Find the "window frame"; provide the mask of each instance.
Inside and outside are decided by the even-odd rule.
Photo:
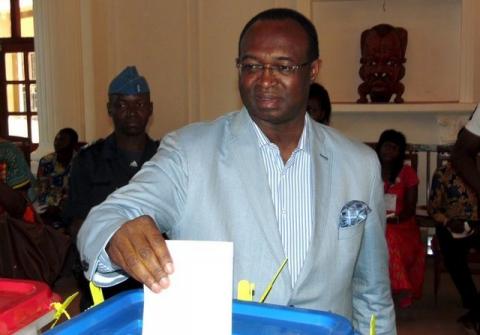
[[[20,0],[10,0],[11,37],[5,38],[0,38],[0,137],[8,139],[14,139],[19,137],[15,135],[9,135],[8,118],[11,116],[19,115],[27,117],[27,130],[28,128],[27,137],[32,144],[32,125],[31,121],[34,116],[38,116],[38,110],[32,113],[31,106],[30,84],[36,84],[36,79],[31,80],[28,59],[28,54],[31,52],[35,53],[33,37],[21,37],[21,23]],[[12,80],[6,81],[5,64],[5,54],[19,52],[23,53],[24,70],[25,78],[21,81]],[[24,112],[8,112],[7,84],[25,84],[25,98],[26,108]]]

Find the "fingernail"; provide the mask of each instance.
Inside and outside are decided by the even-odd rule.
[[[159,284],[160,284],[162,288],[168,288],[169,286],[169,281],[168,277],[162,277],[159,282]]]
[[[165,266],[165,270],[168,274],[172,274],[174,270],[173,265],[171,262],[167,263]]]
[[[151,290],[155,293],[160,293],[162,291],[162,287],[158,284],[157,283],[153,283],[151,287]]]

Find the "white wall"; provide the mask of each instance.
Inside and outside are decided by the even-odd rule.
[[[390,105],[376,106],[377,113],[360,112],[356,104],[334,104],[333,125],[352,137],[367,141],[374,141],[383,129],[396,128],[405,132],[410,142],[440,143],[445,136],[440,132],[442,119],[451,119],[447,129],[469,114],[472,104],[426,112],[416,113],[418,105],[409,105],[413,102],[453,102],[470,103],[480,98],[480,70],[476,59],[480,58],[479,33],[480,27],[477,23],[480,12],[479,0],[387,0],[385,12],[380,0],[211,0],[205,1],[183,0],[173,1],[137,0],[134,5],[129,0],[75,1],[52,0],[35,2],[36,42],[39,77],[41,148],[49,149],[54,135],[59,128],[69,126],[76,128],[82,139],[90,141],[107,135],[112,129],[105,107],[108,83],[124,66],[134,64],[150,83],[155,112],[149,130],[151,136],[158,137],[189,122],[212,119],[241,105],[238,94],[234,62],[237,52],[238,35],[246,21],[259,11],[274,6],[285,6],[299,9],[312,18],[318,29],[324,66],[320,81],[326,84],[334,102],[355,102],[357,97],[360,34],[363,30],[381,22],[405,27],[409,31],[405,83],[405,108],[392,111]]]
[[[461,0],[408,0],[386,1],[384,10],[382,1],[375,0],[367,1],[350,0],[350,1],[327,0],[313,2],[312,19],[317,28],[321,44],[320,48],[324,66],[321,80],[328,88],[334,102],[355,102],[359,97],[357,91],[358,85],[362,82],[358,74],[360,66],[360,36],[363,31],[381,23],[387,23],[396,27],[404,27],[408,32],[408,41],[406,53],[406,74],[402,81],[405,86],[404,98],[406,102],[459,101],[460,55]]]

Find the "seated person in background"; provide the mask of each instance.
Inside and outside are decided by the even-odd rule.
[[[72,159],[76,153],[76,149],[78,142],[78,135],[74,129],[70,128],[63,128],[57,134],[54,141],[54,146],[55,152],[48,154],[40,159],[37,174],[37,203],[44,208],[40,212],[44,223],[49,224],[56,228],[63,226],[62,217],[61,217],[68,190],[68,182]]]
[[[13,144],[0,138],[0,254],[0,277],[39,280],[52,285],[60,274],[70,242],[70,239],[60,232],[45,226],[35,213],[28,195],[33,178],[23,153]]]
[[[65,217],[70,220],[72,238],[75,239],[77,232],[91,208],[105,200],[110,193],[126,184],[156,152],[159,142],[151,139],[146,132],[146,127],[153,110],[153,105],[150,99],[150,92],[148,84],[144,77],[138,74],[137,69],[133,67],[127,67],[112,80],[109,87],[107,108],[114,125],[114,132],[105,139],[101,139],[90,145],[80,150],[73,162],[70,177],[69,193],[65,213]],[[81,309],[83,310],[91,306],[93,302],[89,294],[88,283],[82,273],[81,265],[76,273],[82,293]],[[138,288],[143,286],[132,278],[121,284],[104,290],[104,296],[108,298],[127,289]]]
[[[314,120],[325,125],[329,125],[330,121],[331,111],[331,104],[328,92],[323,86],[315,82],[310,85],[308,104],[307,102],[307,111]]]
[[[478,200],[475,193],[456,172],[450,160],[444,165],[438,168],[433,175],[428,206],[429,215],[436,221],[436,234],[445,265],[461,297],[464,308],[469,311],[457,320],[467,328],[473,328],[475,321],[475,312],[480,306],[480,297],[474,283],[467,261],[467,256],[471,249],[480,247],[480,235],[465,233],[465,221],[472,220],[478,220]]]
[[[411,305],[414,299],[420,299],[424,279],[425,255],[425,249],[420,237],[420,230],[416,223],[415,212],[418,194],[418,178],[414,168],[404,164],[406,152],[406,137],[401,133],[391,129],[382,133],[377,144],[377,153],[380,159],[382,176],[384,183],[385,203],[387,211],[387,224],[386,235],[389,253],[389,269],[393,296],[399,307],[407,307]]]
[[[7,212],[10,216],[30,222],[34,222],[34,214],[32,207],[28,206],[28,197],[27,193],[33,179],[33,177],[23,154],[14,144],[0,137],[0,213]]]

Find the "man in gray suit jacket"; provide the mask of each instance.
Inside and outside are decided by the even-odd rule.
[[[357,330],[367,334],[372,313],[377,316],[377,334],[395,334],[395,318],[389,283],[386,242],[384,237],[385,213],[379,164],[375,153],[363,144],[347,139],[332,128],[314,122],[305,113],[310,85],[316,78],[320,68],[317,35],[312,23],[302,15],[290,9],[272,9],[259,14],[247,23],[240,37],[237,64],[239,72],[239,88],[244,106],[240,111],[228,114],[212,122],[189,125],[166,136],[157,153],[126,186],[116,191],[103,203],[91,211],[79,233],[78,246],[85,264],[87,278],[104,287],[123,281],[127,274],[144,283],[155,292],[167,289],[174,266],[161,233],[165,233],[173,239],[234,241],[234,283],[246,278],[255,283],[257,292],[263,292],[272,276],[284,259],[288,258],[287,268],[281,273],[265,302],[331,311],[349,318]]]

